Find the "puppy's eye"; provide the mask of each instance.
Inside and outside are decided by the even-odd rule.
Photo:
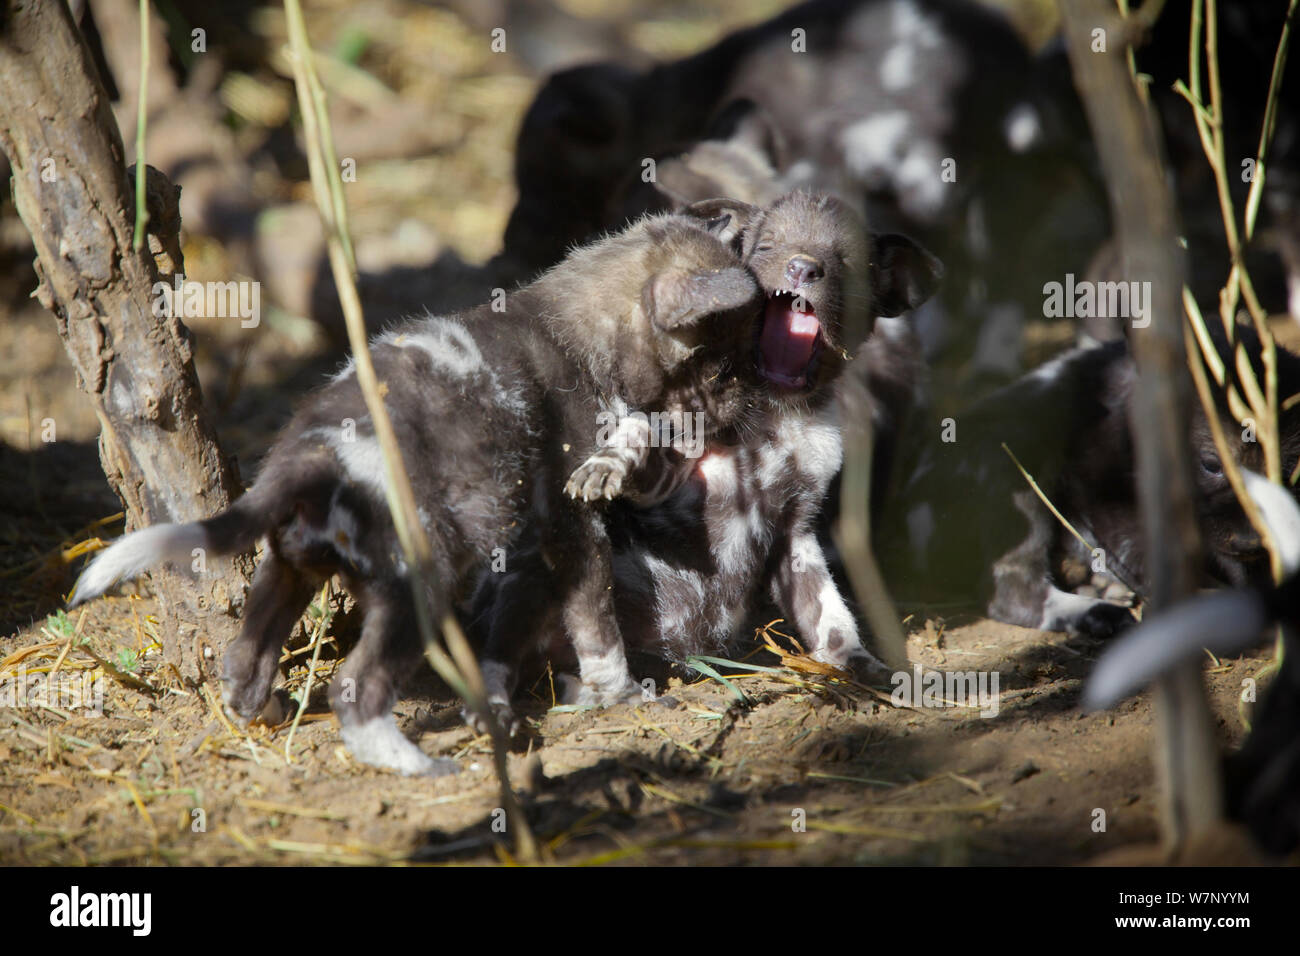
[[[1222,463],[1217,455],[1208,455],[1201,458],[1200,464],[1202,469],[1208,476],[1217,478],[1223,475]]]
[[[756,246],[754,252],[770,252],[774,247],[774,243],[769,240],[761,240]]]

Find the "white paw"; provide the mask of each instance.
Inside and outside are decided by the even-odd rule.
[[[435,777],[457,772],[459,768],[454,761],[446,758],[432,758],[425,754],[401,733],[390,713],[385,717],[375,718],[359,725],[344,726],[341,731],[342,739],[350,754],[361,763],[396,771],[404,775]]]
[[[584,683],[572,675],[560,674],[561,691],[560,698],[562,704],[581,707],[606,707],[626,703],[638,704],[646,702],[641,686],[629,678],[623,684],[610,688],[603,688]]]
[[[601,499],[611,500],[619,495],[628,472],[627,463],[611,455],[598,453],[589,458],[573,472],[565,488],[566,493],[573,498],[588,501],[593,501]]]

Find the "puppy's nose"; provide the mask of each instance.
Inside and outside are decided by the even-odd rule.
[[[797,287],[801,284],[818,280],[824,276],[824,271],[820,262],[806,255],[796,255],[788,260],[785,273],[793,285]]]

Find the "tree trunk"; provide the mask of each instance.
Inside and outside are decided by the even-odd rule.
[[[200,519],[224,509],[240,491],[235,467],[222,453],[205,411],[194,366],[191,335],[178,319],[153,315],[154,285],[182,272],[178,189],[156,170],[148,169],[149,249],[132,250],[134,214],[133,182],[124,167],[122,142],[104,88],[82,37],[63,0],[0,0],[0,145],[12,164],[15,204],[37,248],[38,299],[53,312],[80,386],[92,400],[101,425],[100,454],[105,474],[126,507],[128,528]],[[155,572],[166,656],[187,680],[210,676],[213,664],[235,630],[235,610],[243,602],[248,560],[227,561],[196,554],[194,575]]]

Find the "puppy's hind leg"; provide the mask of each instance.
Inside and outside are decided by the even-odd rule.
[[[515,569],[499,576],[492,573],[484,586],[491,595],[491,605],[484,615],[487,634],[480,664],[485,684],[487,706],[507,735],[513,737],[521,725],[511,705],[521,660],[533,646],[553,644],[563,633],[554,605],[555,584],[549,571],[536,553],[521,558]],[[474,712],[466,705],[462,713],[468,725],[477,733],[488,733],[488,725],[482,715]]]
[[[292,629],[312,598],[314,583],[282,558],[272,542],[258,567],[246,602],[241,633],[225,650],[221,681],[226,709],[239,723],[246,723],[259,714],[269,698],[277,672],[281,649]]]
[[[398,728],[392,711],[402,678],[417,667],[421,658],[420,639],[409,590],[404,581],[364,586],[357,597],[365,612],[360,640],[330,687],[330,703],[341,725],[341,736],[350,754],[360,762],[410,775],[439,776],[457,771],[454,760],[430,758],[404,736]]]

